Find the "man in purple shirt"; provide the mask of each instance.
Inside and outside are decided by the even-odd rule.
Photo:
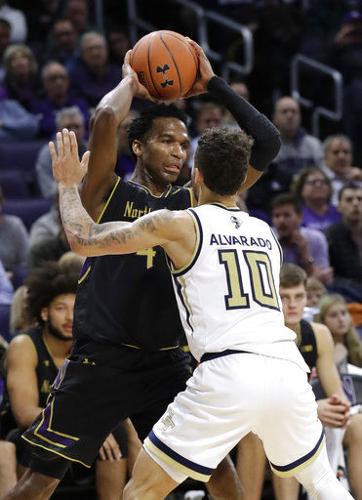
[[[290,194],[283,194],[276,197],[272,203],[272,220],[278,239],[283,251],[284,262],[297,264],[305,270],[307,274],[315,276],[325,284],[331,283],[333,276],[333,271],[329,263],[328,245],[325,236],[320,231],[304,227],[301,227],[302,217],[302,210],[298,201]]]
[[[120,67],[112,65],[107,62],[108,57],[107,46],[104,36],[95,32],[87,32],[82,36],[80,44],[80,58],[71,71],[70,75],[74,94],[85,99],[90,107],[95,107],[103,96],[118,84],[121,78]]]
[[[67,69],[63,65],[58,62],[50,62],[44,66],[42,73],[42,81],[45,92],[45,97],[34,104],[32,110],[33,114],[40,115],[40,132],[46,138],[51,139],[57,130],[56,123],[56,113],[63,109],[75,106],[81,111],[86,125],[89,120],[88,104],[80,97],[74,97],[70,95],[69,90],[70,83]]]

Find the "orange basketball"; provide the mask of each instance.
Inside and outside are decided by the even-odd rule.
[[[133,48],[130,59],[130,63],[132,67],[136,72],[141,83],[146,86],[151,96],[164,101],[175,100],[182,97],[189,92],[193,85],[197,76],[198,60],[195,52],[182,35],[172,31],[163,30],[152,32],[140,39]]]

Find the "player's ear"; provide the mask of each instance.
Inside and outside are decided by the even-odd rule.
[[[193,177],[194,183],[198,185],[202,184],[203,180],[203,175],[201,171],[200,171],[198,167],[194,166],[193,169]]]
[[[134,154],[138,158],[142,155],[143,151],[142,145],[141,141],[137,140],[134,140],[132,143],[132,150]]]
[[[49,312],[47,307],[43,307],[45,308],[42,308],[40,315],[42,320],[45,322],[48,320]]]

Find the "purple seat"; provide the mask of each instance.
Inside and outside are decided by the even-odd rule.
[[[15,200],[6,200],[4,204],[3,209],[4,213],[17,216],[21,218],[27,228],[30,229],[32,223],[49,210],[51,206],[52,202],[51,200],[42,198],[29,198],[31,199]]]
[[[3,194],[6,199],[20,199],[25,198],[30,194],[27,192],[27,188],[25,184],[24,177],[20,171],[16,169],[12,170],[0,170],[0,185],[2,189]]]
[[[6,169],[13,168],[19,169],[24,172],[26,180],[33,180],[35,168],[35,164],[39,150],[47,142],[43,141],[37,140],[35,141],[29,141],[6,143],[0,143],[0,171],[2,166]]]

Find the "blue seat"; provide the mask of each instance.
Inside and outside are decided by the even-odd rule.
[[[33,141],[27,141],[7,143],[0,143],[0,171],[2,167],[6,169],[13,168],[21,170],[24,174],[26,180],[33,180],[36,160],[40,149],[46,142],[42,140],[37,140]]]
[[[17,216],[21,218],[27,228],[30,229],[32,223],[49,210],[51,206],[52,202],[51,200],[42,198],[28,198],[30,199],[14,200],[6,200],[4,204],[3,209],[4,213]]]
[[[0,184],[4,197],[8,199],[19,199],[26,198],[29,194],[25,183],[24,178],[20,170],[15,169],[11,170],[0,170]]]

